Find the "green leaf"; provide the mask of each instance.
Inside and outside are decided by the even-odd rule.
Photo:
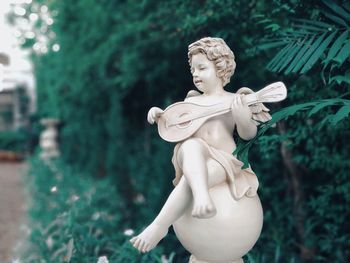
[[[274,23],[272,24],[271,24],[265,27],[265,29],[271,29],[273,32],[278,30],[279,28],[280,30],[280,26],[278,24]]]
[[[278,52],[274,58],[268,63],[267,68],[267,69],[271,70],[271,68],[273,68],[276,64],[280,62],[280,60],[288,51],[292,46],[293,44],[293,42],[291,42]]]
[[[325,28],[327,29],[332,27],[333,26],[329,24],[324,22],[319,21],[315,21],[304,19],[294,19],[295,21],[303,23],[310,24],[312,25],[321,27],[325,29]]]
[[[345,20],[350,21],[350,13],[349,13],[344,9],[340,6],[335,3],[334,1],[330,1],[322,0],[322,2],[326,5],[338,15],[345,19]]]
[[[337,62],[339,67],[342,65],[345,60],[349,57],[350,53],[350,39],[348,39],[344,46],[342,48],[339,52],[337,56],[332,60],[336,62]]]
[[[295,67],[292,72],[296,72],[305,65],[306,61],[310,58],[313,53],[320,45],[327,33],[325,33],[315,40],[315,41],[307,50]]]
[[[281,36],[283,36],[287,38],[291,38],[293,39],[301,37],[306,37],[310,36],[310,32],[306,31],[294,31],[290,32],[284,31],[286,32],[281,31],[283,32],[280,32]]]
[[[327,115],[325,118],[324,117],[322,121],[316,124],[315,128],[319,130],[325,126],[333,117],[334,115],[332,114]]]
[[[311,110],[308,115],[308,117],[310,117],[322,109],[328,106],[334,105],[334,101],[332,100],[328,100],[323,102],[322,102],[318,104],[314,107]]]
[[[331,14],[327,12],[323,11],[324,15],[333,21],[341,25],[347,27],[345,28],[349,28],[349,27],[345,21],[341,18],[337,16]]]
[[[301,110],[303,110],[308,108],[311,106],[313,106],[318,103],[316,102],[307,102],[309,103],[304,103],[291,106],[287,107],[272,115],[272,121],[275,122],[276,122],[288,117],[289,116],[293,115],[297,112]]]
[[[301,28],[298,30],[304,31],[308,31],[312,33],[319,33],[320,31],[323,32],[325,31],[325,28],[322,28],[314,26],[302,24],[301,24],[294,25],[294,28]],[[327,29],[328,31],[328,28]]]
[[[284,41],[275,41],[277,42],[273,42],[265,43],[263,44],[258,46],[258,49],[263,50],[264,50],[280,46],[285,45],[286,45],[286,42]]]
[[[303,47],[303,45],[298,42],[296,42],[296,48],[292,50],[292,51],[289,55],[288,53],[288,57],[285,58],[284,62],[278,70],[278,72],[280,72],[291,62],[294,57],[295,59],[295,55],[298,54],[299,54],[300,51]]]
[[[294,58],[293,60],[285,71],[284,74],[289,74],[292,70],[299,62],[300,60],[304,55],[307,52],[308,48],[311,44],[314,39],[314,37],[313,37],[310,39],[305,43],[306,40],[304,40],[304,43],[302,48]]]
[[[345,118],[349,116],[348,115],[350,112],[350,104],[346,105],[344,105],[344,106],[340,108],[331,120],[331,124],[334,125],[335,125],[340,121]]]
[[[288,51],[281,59],[279,63],[275,65],[275,67],[270,71],[276,72],[280,72],[284,67],[288,65],[289,62],[293,59],[295,55],[302,47],[303,46],[298,43],[299,42],[295,42],[294,44]]]
[[[325,50],[336,35],[337,31],[335,31],[326,38],[322,43],[315,51],[307,62],[301,70],[301,74],[305,73],[312,68],[312,67],[321,56],[324,52]]]
[[[339,85],[343,83],[343,82],[347,84],[350,84],[350,76],[349,74],[347,75],[339,75],[332,77],[329,81],[330,83],[334,81]]]
[[[270,19],[264,19],[259,21],[255,24],[260,24],[267,23],[273,21]]]
[[[324,67],[326,67],[329,62],[334,58],[344,43],[348,36],[349,32],[349,30],[346,30],[338,37],[330,49],[328,53],[327,57],[322,63],[326,64],[325,65]]]
[[[266,16],[263,14],[256,14],[251,17],[253,18],[262,18]]]

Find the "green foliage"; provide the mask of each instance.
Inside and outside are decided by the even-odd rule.
[[[130,235],[124,234],[127,224],[120,221],[121,207],[120,197],[111,183],[110,179],[94,179],[84,176],[75,171],[61,160],[51,161],[43,161],[34,157],[30,161],[30,168],[28,180],[31,204],[29,216],[30,228],[30,243],[26,250],[25,255],[21,261],[26,262],[96,262],[99,256],[106,255],[111,262],[160,262],[161,248],[151,253],[143,256],[135,251],[129,242]]]
[[[326,17],[327,22],[304,19],[294,19],[294,23],[292,27],[284,30],[280,30],[270,37],[272,40],[265,39],[263,44],[258,46],[260,50],[284,46],[267,65],[268,69],[274,72],[284,72],[284,74],[295,73],[305,74],[315,65],[318,60],[322,60],[323,69],[326,69],[328,65],[338,68],[350,57],[350,40],[348,36],[350,28],[348,25],[350,14],[341,6],[332,1],[322,1],[324,5],[330,8],[333,15],[321,9],[320,19]]]
[[[308,117],[310,117],[321,110],[326,107],[337,106],[341,106],[334,115],[329,115],[323,118],[316,127],[318,129],[322,128],[325,125],[330,124],[334,126],[340,121],[348,117],[350,110],[350,100],[338,99],[326,99],[324,100],[299,104],[283,108],[283,109],[272,114],[272,119],[265,123],[260,123],[259,129],[257,135],[253,139],[246,143],[241,140],[233,154],[237,156],[240,160],[244,162],[244,168],[249,167],[248,158],[248,153],[253,144],[260,140],[270,128],[274,126],[279,122],[287,119],[292,116],[301,111],[309,110]],[[285,137],[280,137],[280,142],[286,139]]]
[[[22,130],[17,130],[15,131],[6,131],[0,132],[0,150],[5,150],[10,151],[19,152],[23,153],[27,151],[27,146],[28,134],[26,131]]]

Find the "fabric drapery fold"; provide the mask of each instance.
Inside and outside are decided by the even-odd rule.
[[[222,150],[217,149],[209,145],[203,140],[199,138],[191,138],[199,141],[203,146],[207,148],[211,158],[212,158],[222,165],[225,170],[227,175],[227,179],[232,197],[236,200],[240,199],[244,196],[251,197],[256,196],[258,187],[259,185],[257,177],[250,167],[242,170],[243,162],[239,161],[235,156],[226,152]],[[172,160],[175,170],[175,178],[173,181],[174,187],[178,184],[180,180],[183,175],[183,172],[177,158],[179,150],[182,144],[182,141],[175,146],[173,155]]]

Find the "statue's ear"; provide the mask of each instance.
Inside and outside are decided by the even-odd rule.
[[[201,95],[201,93],[195,90],[190,90],[187,94],[186,98],[188,98]]]

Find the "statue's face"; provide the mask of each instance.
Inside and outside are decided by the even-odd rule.
[[[209,93],[218,87],[219,84],[222,88],[222,80],[218,77],[217,76],[216,72],[216,68],[213,62],[207,59],[206,55],[201,53],[199,53],[192,56],[191,65],[191,71],[193,78],[194,85],[195,85],[197,89],[205,93]]]

